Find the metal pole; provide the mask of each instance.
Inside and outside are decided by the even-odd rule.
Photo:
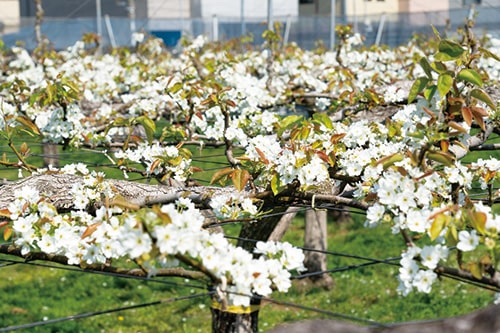
[[[336,24],[335,20],[336,18],[336,0],[331,0],[331,4],[330,23],[330,49],[333,51],[335,47],[335,40],[336,30],[335,32]]]
[[[213,15],[212,24],[212,37],[213,41],[217,41],[218,39],[218,19],[217,15]]]
[[[116,48],[116,42],[110,19],[109,15],[106,14],[104,17],[107,31],[110,39],[111,46],[114,48]]]
[[[96,17],[97,33],[100,38],[102,35],[102,15],[101,0],[96,0]]]
[[[291,26],[292,22],[291,15],[288,15],[287,17],[286,24],[283,41],[283,45],[285,45],[288,43]]]
[[[181,33],[183,36],[184,32],[184,9],[183,0],[179,0],[180,21],[181,21]]]
[[[272,7],[273,3],[272,0],[268,0],[267,3],[268,8],[267,9],[267,16],[268,26],[268,30],[273,30],[273,12]]]
[[[354,19],[353,17],[354,25],[354,33],[358,32],[358,21],[357,14],[356,1],[358,0],[354,0],[353,3],[353,11]]]
[[[474,4],[471,4],[469,11],[468,20],[473,20],[475,12],[475,8]]]
[[[136,13],[135,0],[129,0],[129,10],[130,30],[131,45],[134,46],[134,40],[132,36],[135,33],[136,29],[136,21],[135,23]]]
[[[375,43],[377,46],[381,43],[380,42],[384,27],[386,16],[385,14],[382,14],[380,20],[379,26],[377,32]]]
[[[241,35],[245,35],[246,33],[245,13],[245,1],[243,0],[241,0],[240,5],[240,11],[241,29]]]

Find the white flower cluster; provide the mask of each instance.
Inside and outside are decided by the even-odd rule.
[[[36,125],[38,126],[43,133],[45,138],[50,142],[57,143],[62,143],[66,140],[67,141],[75,137],[81,137],[84,131],[84,129],[81,122],[84,116],[83,115],[78,104],[69,104],[65,113],[61,107],[54,107],[39,111],[35,110],[30,110],[30,112],[36,112],[34,116]]]
[[[165,225],[156,225],[153,230],[153,235],[157,240],[157,246],[161,254],[168,257],[176,254],[187,255],[192,258],[199,259],[203,266],[211,272],[218,278],[228,282],[227,289],[223,292],[228,292],[227,297],[230,305],[243,306],[249,306],[250,298],[253,293],[263,296],[269,295],[274,287],[280,291],[287,291],[291,285],[289,271],[302,269],[304,257],[303,252],[287,243],[259,242],[255,253],[262,254],[259,258],[255,259],[252,254],[229,243],[223,235],[218,233],[210,233],[200,228],[204,218],[188,199],[182,199],[175,205],[166,205],[162,207],[161,212],[169,216],[172,222]]]
[[[104,207],[99,208],[94,216],[82,211],[73,211],[64,215],[57,214],[56,209],[45,200],[41,198],[39,192],[30,188],[24,188],[15,195],[20,197],[8,207],[13,221],[14,240],[15,244],[22,247],[23,254],[38,250],[48,254],[66,255],[69,265],[88,265],[105,262],[110,259],[125,257],[136,258],[151,250],[152,241],[133,217],[125,218],[121,220],[111,214],[118,211],[114,209],[108,210]],[[30,207],[30,209],[19,209],[19,207]],[[25,193],[31,193],[27,197]]]
[[[162,206],[159,212],[153,210],[141,216],[132,213],[115,216],[117,209],[100,207],[93,216],[83,211],[72,211],[65,215],[58,215],[56,210],[36,189],[25,187],[15,193],[15,199],[8,208],[13,221],[14,243],[22,248],[23,254],[39,250],[46,253],[66,256],[70,265],[89,265],[106,262],[112,259],[127,257],[132,259],[144,258],[145,267],[151,268],[150,274],[154,275],[157,267],[163,267],[177,264],[179,256],[188,257],[197,262],[220,280],[228,301],[231,305],[248,306],[252,295],[268,296],[274,288],[280,291],[287,291],[291,285],[289,271],[303,269],[303,252],[287,243],[259,242],[255,253],[261,255],[256,260],[250,252],[233,245],[221,234],[208,232],[202,228],[204,217],[190,200],[181,198],[176,203]],[[146,224],[151,235],[143,229]]]
[[[316,154],[306,154],[306,152],[298,147],[291,148],[286,146],[281,146],[275,135],[260,135],[250,139],[247,147],[245,153],[250,160],[264,162],[266,171],[260,176],[270,180],[275,172],[279,175],[279,180],[281,184],[287,184],[296,179],[300,182],[301,186],[305,187],[326,181],[329,177],[328,168],[328,164]],[[265,161],[261,161],[264,157]]]
[[[432,209],[433,199],[432,194],[441,194],[446,195],[447,193],[444,189],[446,185],[445,180],[436,173],[429,174],[423,182],[416,182],[415,179],[408,174],[404,175],[397,171],[390,169],[383,173],[376,183],[373,186],[373,192],[377,194],[378,201],[367,210],[367,222],[373,225],[384,221],[386,212],[391,216],[389,220],[395,223],[395,232],[401,228],[416,232],[424,232],[429,226],[428,218]]]
[[[224,194],[213,197],[210,202],[210,205],[215,215],[219,219],[235,219],[256,216],[259,210],[259,208],[255,205],[251,199],[240,194],[236,193],[232,193],[224,195]]]
[[[415,288],[420,292],[429,293],[431,290],[433,282],[437,279],[437,275],[434,271],[440,261],[445,261],[448,256],[448,250],[445,246],[437,244],[439,245],[429,245],[422,248],[415,246],[410,247],[402,256],[400,263],[399,276],[400,283],[397,291],[406,296]],[[424,267],[424,269],[420,269],[418,262],[420,262]]]
[[[72,187],[70,191],[73,197],[74,206],[78,210],[82,210],[87,209],[90,205],[103,199],[106,197],[112,198],[115,194],[110,183],[104,180],[104,173],[93,171],[89,173],[83,174],[83,179],[81,183],[75,183]]]
[[[191,159],[187,159],[180,153],[178,148],[174,146],[162,146],[158,143],[151,145],[145,143],[141,143],[134,149],[121,150],[114,153],[115,157],[119,159],[126,159],[136,163],[140,163],[144,165],[148,174],[157,175],[164,175],[168,177],[173,178],[178,181],[185,181],[191,174]]]
[[[500,162],[498,159],[490,157],[489,159],[483,159],[481,158],[471,164],[471,168],[475,173],[479,179],[481,185],[481,189],[485,190],[489,184],[492,184],[494,180],[499,179],[500,175]]]

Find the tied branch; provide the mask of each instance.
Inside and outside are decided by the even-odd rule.
[[[109,273],[127,276],[140,277],[148,277],[148,272],[141,268],[122,268],[104,264],[95,264],[86,266],[72,265],[68,264],[68,258],[65,256],[40,252],[30,252],[23,255],[21,247],[9,244],[0,244],[0,253],[15,256],[26,260],[27,262],[32,261],[43,261],[55,263],[67,266],[73,266],[82,268],[85,271],[91,271]],[[206,274],[199,271],[193,271],[180,267],[175,267],[171,268],[166,268],[155,270],[155,276],[160,277],[164,276],[173,277],[179,277],[197,280],[206,280]]]

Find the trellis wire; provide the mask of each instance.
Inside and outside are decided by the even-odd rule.
[[[128,306],[120,307],[107,310],[98,311],[90,312],[69,316],[53,319],[25,324],[0,328],[0,332],[8,332],[23,329],[31,328],[53,324],[68,321],[85,318],[122,311],[141,308],[176,302],[179,301],[209,296],[213,294],[213,292],[205,292],[207,293],[194,294],[192,295],[175,297],[161,300],[145,303]]]
[[[44,263],[40,263],[31,261],[18,261],[10,259],[4,259],[0,258],[0,262],[5,262],[10,264],[10,265],[21,264],[46,268],[62,270],[80,273],[84,273],[107,276],[121,278],[131,279],[170,285],[182,287],[186,287],[198,289],[206,289],[206,286],[187,283],[182,283],[160,279],[142,276],[131,275],[118,273],[114,272],[110,272],[88,269],[84,270],[76,267],[60,265],[53,265]],[[1,266],[0,268],[8,266],[9,265]]]

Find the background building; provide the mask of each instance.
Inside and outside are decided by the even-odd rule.
[[[85,33],[96,32],[101,36],[104,45],[130,45],[132,32],[141,30],[152,33],[164,39],[167,45],[174,46],[181,35],[193,35],[203,34],[212,39],[228,39],[251,33],[257,44],[263,41],[260,37],[266,26],[269,13],[273,21],[280,21],[283,25],[284,38],[288,41],[294,41],[304,48],[313,48],[318,40],[328,44],[332,34],[331,12],[335,13],[335,24],[351,24],[355,31],[364,35],[367,44],[378,43],[393,45],[405,42],[415,33],[432,34],[430,24],[443,27],[449,19],[453,28],[463,23],[473,5],[478,9],[476,29],[500,36],[500,0],[314,0],[42,0],[44,11],[44,20],[42,31],[57,49],[71,45]],[[0,0],[0,33],[6,45],[11,45],[20,39],[28,48],[34,47],[33,26],[36,9],[34,0]],[[268,10],[269,2],[273,7]],[[336,8],[330,7],[333,2]]]

